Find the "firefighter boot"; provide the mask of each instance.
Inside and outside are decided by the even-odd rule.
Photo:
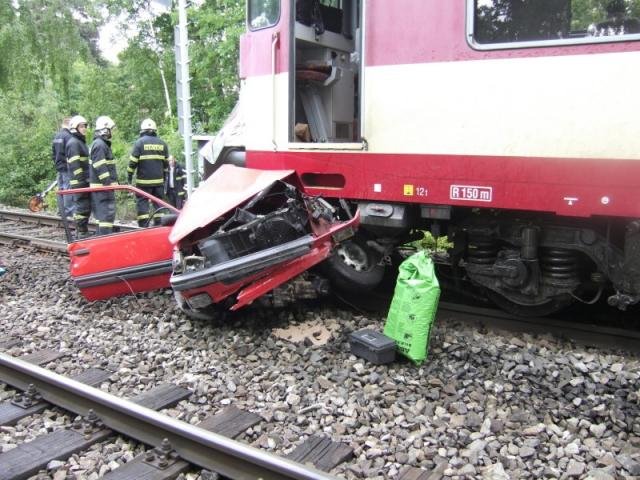
[[[76,235],[77,239],[82,239],[86,238],[90,236],[90,234],[88,230],[88,221],[86,220],[78,220],[80,221],[76,221]]]

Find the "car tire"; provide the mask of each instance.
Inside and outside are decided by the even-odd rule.
[[[367,245],[365,239],[361,237],[355,237],[343,242],[335,248],[331,255],[322,265],[322,271],[336,289],[348,292],[359,292],[372,290],[380,284],[384,276],[385,267],[379,264],[380,256],[377,252]]]

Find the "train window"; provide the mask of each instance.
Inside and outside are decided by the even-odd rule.
[[[476,48],[502,48],[540,46],[551,44],[569,44],[632,40],[640,39],[640,3],[636,0],[540,0],[534,1],[512,0],[469,0],[470,17],[468,21],[470,39]]]
[[[248,0],[248,22],[250,30],[257,30],[275,25],[278,21],[280,14],[280,0]]]

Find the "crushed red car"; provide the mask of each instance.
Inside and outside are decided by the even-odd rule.
[[[267,171],[223,165],[197,188],[177,217],[168,214],[163,217],[163,225],[117,232],[111,235],[87,238],[70,243],[68,248],[71,259],[71,276],[87,299],[95,300],[123,294],[141,292],[171,286],[180,308],[194,318],[209,318],[221,309],[236,310],[259,299],[278,305],[277,292],[293,299],[310,297],[327,291],[327,281],[305,272],[330,256],[340,242],[353,236],[360,220],[358,212],[348,215],[322,198],[305,195],[299,186],[293,170]],[[178,211],[158,199],[153,199],[160,209],[169,209],[172,214]],[[139,193],[134,187],[115,187]]]

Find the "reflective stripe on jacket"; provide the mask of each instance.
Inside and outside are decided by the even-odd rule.
[[[65,151],[69,173],[71,178],[70,183],[71,188],[83,188],[89,186],[89,168],[88,161],[89,153],[88,148],[85,142],[85,136],[77,132],[73,132],[67,141]]]
[[[90,149],[90,178],[91,186],[104,186],[118,183],[116,167],[116,162],[113,156],[111,148],[111,142],[101,136],[96,135]]]
[[[165,176],[168,166],[169,149],[166,143],[155,135],[144,133],[135,143],[131,153],[129,165],[127,171],[130,178],[136,171],[136,186],[162,186],[164,182]]]

